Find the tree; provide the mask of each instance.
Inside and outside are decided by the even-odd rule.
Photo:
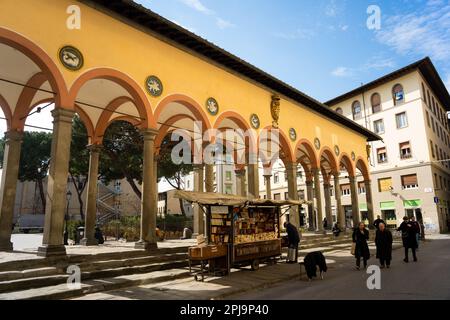
[[[172,158],[172,151],[175,146],[181,142],[177,141],[171,141],[171,136],[169,133],[163,140],[161,144],[158,160],[158,179],[165,178],[166,180],[174,189],[181,190],[185,188],[185,178],[193,169],[192,164],[187,164],[183,163],[179,164],[175,164]],[[181,212],[184,216],[186,216],[182,198],[179,201]],[[183,157],[182,152],[179,156]]]
[[[87,149],[88,141],[87,131],[84,125],[78,115],[76,115],[73,120],[72,129],[72,136],[70,156],[69,167],[69,173],[76,192],[79,203],[79,207],[81,219],[84,220],[84,203],[82,195],[88,182],[89,164],[89,150]]]
[[[101,179],[107,183],[113,180],[117,180],[126,179],[137,196],[141,199],[141,191],[136,182],[141,185],[142,181],[143,153],[143,138],[139,131],[131,124],[125,121],[115,121],[106,130],[103,140],[103,148],[101,153],[100,170]]]
[[[52,134],[44,132],[25,132],[21,149],[21,155],[19,167],[19,179],[21,182],[28,181],[35,181],[38,187],[42,205],[43,212],[45,212],[46,206],[46,198],[44,190],[43,181],[47,177],[50,161]]]

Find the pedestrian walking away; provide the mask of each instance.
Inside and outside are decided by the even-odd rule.
[[[419,240],[421,237],[421,228],[419,223],[417,222],[415,216],[411,217],[410,221],[415,229],[416,231],[416,249],[418,252],[419,248]]]
[[[382,217],[379,215],[378,215],[376,220],[373,223],[374,228],[375,226],[375,230],[378,230],[379,228],[379,224],[381,223],[386,224],[384,220],[380,218]]]
[[[323,229],[326,230],[327,230],[328,226],[328,222],[326,216],[323,220]]]
[[[417,240],[416,233],[417,235],[417,230],[413,224],[411,222],[407,216],[403,217],[403,221],[397,230],[397,231],[401,231],[402,235],[402,240],[405,251],[405,255],[404,262],[408,263],[409,261],[409,249],[411,249],[413,256],[414,261],[416,262],[417,260],[416,252],[417,244]]]
[[[352,237],[353,242],[355,245],[355,249],[356,267],[359,271],[361,258],[363,258],[364,268],[367,268],[367,262],[370,257],[370,253],[367,241],[369,238],[369,232],[366,228],[365,224],[362,222],[360,222],[353,232]]]
[[[380,262],[380,269],[385,267],[390,268],[392,257],[392,247],[393,239],[392,234],[386,227],[385,223],[380,223],[376,232],[375,245],[376,243],[376,257]]]
[[[300,235],[297,229],[294,225],[289,222],[284,222],[284,226],[287,232],[288,238],[288,252],[287,263],[297,263],[298,261],[298,251],[300,240]]]

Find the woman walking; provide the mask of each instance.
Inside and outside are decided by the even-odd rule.
[[[380,264],[380,269],[385,267],[390,268],[390,264],[392,257],[392,246],[393,240],[392,233],[387,229],[385,223],[379,223],[378,228],[376,232],[375,245],[376,243],[376,256],[378,260],[379,258]]]
[[[370,257],[370,253],[367,241],[369,238],[369,232],[366,228],[364,223],[360,222],[358,226],[354,231],[352,237],[353,242],[355,245],[356,268],[358,271],[360,268],[360,263],[361,257],[363,260],[364,268],[367,268],[367,261]]]

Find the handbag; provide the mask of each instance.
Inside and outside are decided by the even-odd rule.
[[[356,245],[357,244],[353,242],[352,245],[351,250],[351,254],[354,255],[355,255]]]

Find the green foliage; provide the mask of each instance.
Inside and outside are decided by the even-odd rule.
[[[84,222],[82,221],[69,220],[68,222],[67,220],[67,224],[68,238],[75,241],[76,237],[77,229],[79,227],[84,227]]]
[[[25,132],[22,145],[20,162],[19,173],[19,180],[23,182],[26,181],[36,181],[45,179],[50,165],[50,158],[52,137],[52,133],[42,132]]]

